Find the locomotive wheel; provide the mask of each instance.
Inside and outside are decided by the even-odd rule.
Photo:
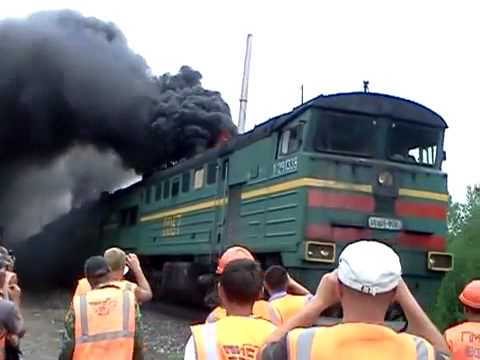
[[[198,278],[204,271],[204,265],[188,262],[166,262],[163,267],[162,272],[159,292],[162,298],[168,301],[172,301],[181,303],[185,303],[203,305],[204,291],[198,282]]]

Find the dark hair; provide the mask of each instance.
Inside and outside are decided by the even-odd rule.
[[[255,261],[247,259],[239,259],[231,262],[226,266],[220,278],[220,283],[228,300],[241,305],[252,304],[256,301],[262,289],[262,274],[260,265]]]
[[[480,315],[480,309],[471,307],[466,305],[464,305],[465,308],[467,312],[471,314],[476,316],[479,315]]]
[[[273,265],[268,268],[265,274],[265,282],[271,290],[275,291],[280,290],[286,290],[288,283],[288,274],[286,269],[281,266],[277,265]]]

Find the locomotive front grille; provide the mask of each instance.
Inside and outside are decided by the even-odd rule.
[[[334,263],[336,256],[336,244],[329,242],[325,242],[307,241],[305,244],[305,259],[309,261],[328,263]]]
[[[437,252],[432,251],[428,253],[427,262],[427,266],[429,270],[438,271],[450,271],[453,269],[454,265],[453,255],[449,253]]]

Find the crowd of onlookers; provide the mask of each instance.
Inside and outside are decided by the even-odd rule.
[[[399,257],[393,249],[382,242],[367,240],[350,244],[341,252],[337,269],[322,276],[315,294],[311,294],[308,290],[292,278],[283,266],[273,265],[264,271],[247,248],[236,246],[227,249],[219,259],[215,275],[218,303],[203,323],[191,326],[191,335],[185,344],[184,360],[242,360],[391,359],[480,359],[480,281],[473,281],[465,287],[458,298],[464,306],[466,321],[449,329],[442,335],[417,302],[402,277],[402,269]],[[144,350],[140,304],[152,299],[152,291],[135,254],[127,254],[119,248],[110,248],[101,256],[94,256],[86,260],[84,268],[85,277],[79,280],[72,299],[66,312],[60,359],[144,359]],[[0,360],[21,358],[20,344],[24,329],[21,313],[21,291],[14,269],[15,259],[7,249],[0,247],[0,320],[2,327],[0,338]],[[407,326],[400,332],[386,325],[385,321],[388,310],[394,302],[403,310]],[[319,325],[318,321],[328,308],[340,305],[343,317],[335,323]],[[134,283],[124,278],[129,272],[134,276]]]

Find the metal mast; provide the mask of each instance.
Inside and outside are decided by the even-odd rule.
[[[241,93],[240,100],[239,119],[238,124],[239,134],[243,133],[245,129],[246,117],[246,112],[248,93],[248,85],[250,65],[251,51],[251,44],[252,34],[248,34],[247,39],[246,52],[244,64],[244,71],[243,75]]]

